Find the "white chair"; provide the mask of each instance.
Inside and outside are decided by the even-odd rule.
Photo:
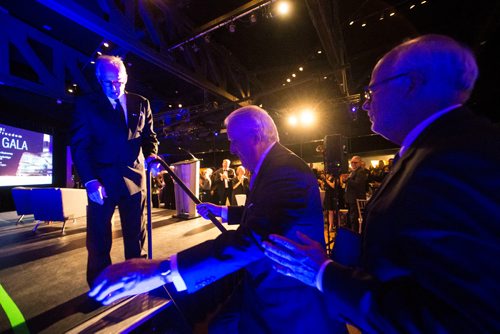
[[[235,197],[236,201],[238,206],[244,206],[245,204],[247,195],[245,194],[236,194]]]

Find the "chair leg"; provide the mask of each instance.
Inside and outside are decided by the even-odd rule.
[[[64,220],[61,233],[62,234],[66,233],[65,232],[65,227],[67,220]]]
[[[23,219],[25,215],[24,214],[20,216],[16,222],[16,226],[17,225],[22,222],[22,218]]]
[[[42,221],[38,220],[37,219],[35,227],[32,229],[32,231],[34,234],[37,230],[37,229],[41,222]]]

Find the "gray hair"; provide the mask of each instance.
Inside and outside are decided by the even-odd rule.
[[[105,55],[101,55],[103,56],[99,56],[96,60],[95,68],[96,78],[100,78],[102,70],[104,64],[112,64],[115,68],[119,69],[120,72],[126,75],[127,73],[126,68],[121,57],[117,56]]]
[[[263,109],[254,105],[250,105],[238,109],[234,111],[229,115],[228,115],[224,121],[226,128],[230,122],[239,122],[240,127],[246,131],[260,134],[262,141],[268,143],[275,142],[279,142],[279,135],[275,123],[268,113]]]
[[[478,76],[478,67],[473,52],[468,48],[450,37],[436,34],[429,34],[405,42],[399,45],[389,52],[384,58],[393,60],[392,64],[402,72],[416,70],[426,74],[430,77],[443,83],[443,89],[448,89],[450,93],[459,95],[461,102],[465,102],[469,97],[474,87],[475,82]]]

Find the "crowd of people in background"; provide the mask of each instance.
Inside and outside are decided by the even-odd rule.
[[[376,166],[369,164],[369,168],[361,157],[354,155],[349,162],[349,172],[336,175],[314,167],[310,164],[311,168],[317,177],[320,190],[324,191],[323,208],[325,215],[325,221],[331,232],[335,231],[340,226],[345,227],[355,231],[359,230],[358,220],[359,218],[356,199],[369,199],[377,190],[392,167],[393,159],[379,160]],[[219,169],[208,167],[200,168],[199,185],[199,197],[201,201],[221,205],[244,205],[245,197],[249,191],[251,174],[244,166],[240,165],[235,169],[230,168],[232,162],[228,159],[224,159]],[[153,179],[153,206],[175,210],[174,182],[166,171],[162,171]],[[339,216],[339,210],[347,210],[347,214]]]
[[[323,207],[330,231],[333,231],[340,226],[346,227],[354,231],[359,231],[359,213],[356,200],[359,199],[365,200],[370,198],[377,190],[380,186],[383,180],[389,173],[392,167],[393,159],[388,159],[387,164],[381,159],[376,166],[370,165],[367,169],[366,162],[359,156],[353,156],[350,161],[349,173],[344,173],[337,175],[320,169],[312,168],[317,177],[319,186],[324,193]],[[338,210],[348,210],[344,220],[340,219]]]

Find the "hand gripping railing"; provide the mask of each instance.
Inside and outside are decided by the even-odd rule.
[[[155,163],[159,163],[172,178],[182,189],[194,202],[196,204],[200,204],[201,202],[195,195],[174,172],[170,168],[170,167],[164,160],[158,157],[149,162],[147,165],[146,177],[147,195],[147,217],[148,239],[148,258],[152,260],[152,234],[151,199],[151,166]],[[212,213],[208,213],[208,216],[211,221],[222,233],[227,231],[220,221]]]

